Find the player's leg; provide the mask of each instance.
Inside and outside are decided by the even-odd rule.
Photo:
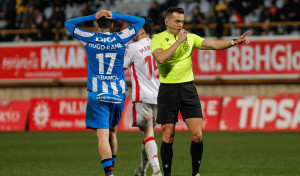
[[[109,140],[112,153],[112,157],[113,167],[115,163],[116,162],[117,150],[118,146],[117,137],[116,133],[117,135],[117,126],[112,126],[110,129],[110,133]]]
[[[143,139],[141,146],[141,151],[140,157],[141,155],[141,160],[140,167],[136,170],[134,171],[134,175],[137,176],[146,176],[146,173],[149,163],[147,156],[147,154],[145,150],[144,140]],[[140,125],[138,125],[143,118],[143,117],[139,112],[138,114],[138,109],[142,107],[141,106],[140,103],[133,102],[132,105],[132,125],[133,127],[137,127]],[[141,131],[142,133],[144,132],[142,131]]]
[[[201,106],[197,91],[195,85],[191,83],[189,83],[182,86],[181,97],[182,95],[182,104],[180,108],[180,111],[185,122],[188,128],[191,135],[192,139],[190,150],[190,152],[192,159],[192,167],[193,171],[192,172],[193,176],[197,175],[199,171],[199,169],[201,162],[203,150],[202,133],[203,121],[202,116],[203,118]]]
[[[165,176],[169,176],[171,175],[171,171],[173,154],[173,144],[175,132],[175,123],[170,123],[172,124],[164,124],[162,125],[163,135],[163,139],[161,147],[161,155],[162,163],[164,174]]]
[[[135,102],[133,102],[132,111],[133,112],[132,119],[132,126],[135,127],[140,127],[147,122],[144,118],[145,111],[143,109],[143,103]],[[144,138],[143,136],[143,141],[141,147],[141,162],[140,167],[136,170],[134,171],[134,175],[137,176],[146,176],[147,169],[149,164],[149,160],[148,159],[144,142]],[[140,129],[144,137],[144,131]]]
[[[153,173],[153,175],[157,175],[161,174],[158,157],[158,150],[157,145],[155,141],[154,134],[153,126],[149,126],[147,127],[140,127],[140,129],[143,133],[143,142],[145,149],[145,151],[147,155],[148,160],[150,163],[152,167]]]
[[[109,129],[97,129],[98,144],[98,148],[99,154],[102,160],[101,161],[103,167],[106,175],[112,174],[113,168],[112,158],[112,153],[109,141]]]
[[[185,120],[186,123],[192,138],[191,146],[190,149],[190,153],[192,157],[192,165],[193,171],[192,175],[195,176],[199,171],[200,166],[202,158],[203,148],[202,135],[203,119],[201,118],[189,118]]]
[[[109,137],[110,145],[112,153],[112,158],[113,164],[114,166],[116,161],[117,155],[117,149],[118,145],[117,138],[117,126],[119,123],[120,122],[124,106],[126,95],[124,94],[120,94],[116,95],[111,95],[109,96],[113,98],[111,99],[106,99],[106,101],[110,101],[110,108],[109,106],[110,118],[109,123],[110,135]]]
[[[109,107],[107,103],[102,102],[97,99],[96,100],[97,94],[96,92],[89,92],[88,95],[87,99],[86,118],[86,127],[90,129],[95,129],[97,134],[98,142],[98,149],[101,160],[102,165],[106,175],[112,175],[112,169],[113,171],[112,162],[112,157],[111,150],[109,142]]]
[[[142,143],[141,148],[141,162],[140,167],[136,170],[134,171],[134,175],[137,176],[146,176],[146,173],[149,163],[147,156],[147,153],[146,152],[144,143]]]

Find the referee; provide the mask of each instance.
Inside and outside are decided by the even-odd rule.
[[[181,8],[170,6],[167,10],[165,20],[166,30],[158,34],[154,35],[151,41],[151,51],[158,64],[160,79],[161,84],[160,84],[158,96],[158,110],[157,123],[162,125],[163,135],[163,139],[161,147],[161,156],[164,174],[166,176],[170,176],[172,163],[173,151],[172,147],[174,139],[176,122],[178,121],[178,113],[180,111],[189,131],[192,140],[190,149],[190,153],[192,157],[192,176],[200,176],[199,171],[203,150],[202,134],[203,120],[202,110],[195,85],[193,83],[194,77],[192,69],[192,51],[194,47],[203,50],[219,50],[226,49],[244,42],[248,45],[249,41],[245,36],[250,32],[244,33],[240,38],[229,41],[221,40],[206,40],[197,35],[188,33],[183,29],[184,19],[184,10]]]

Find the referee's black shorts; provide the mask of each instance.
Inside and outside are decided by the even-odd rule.
[[[167,84],[161,83],[159,88],[158,99],[157,97],[158,103],[158,107],[157,118],[156,122],[159,124],[163,124],[174,123],[178,122],[178,115],[179,110],[184,120],[188,118],[203,118],[201,106],[197,91],[195,85],[191,82],[185,82],[187,83]]]

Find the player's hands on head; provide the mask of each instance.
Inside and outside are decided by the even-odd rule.
[[[248,30],[247,32],[246,32],[235,41],[235,42],[237,45],[241,44],[245,42],[246,46],[247,45],[250,43],[249,39],[245,37],[249,32]]]
[[[100,11],[96,13],[96,19],[98,19],[104,16],[106,19],[112,19],[112,12],[108,10],[100,10]]]
[[[185,41],[187,37],[187,31],[185,29],[181,29],[178,34],[178,41],[181,43]]]

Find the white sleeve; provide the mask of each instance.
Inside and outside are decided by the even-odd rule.
[[[134,59],[134,55],[135,53],[133,44],[128,44],[126,48],[124,59],[124,68],[126,69],[130,67],[131,66]]]

